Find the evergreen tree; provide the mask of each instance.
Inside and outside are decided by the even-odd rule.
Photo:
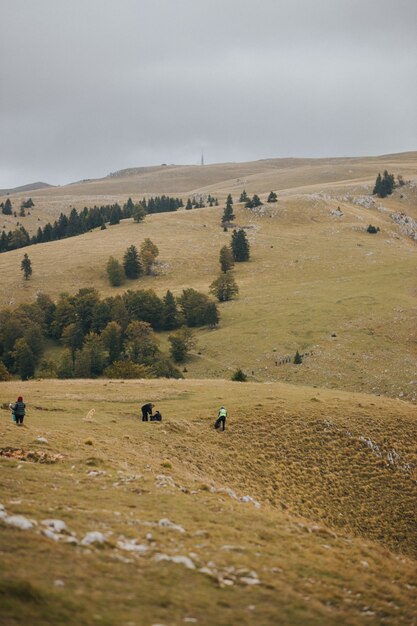
[[[232,381],[239,382],[246,382],[247,380],[247,376],[239,367],[233,374],[231,378]]]
[[[123,210],[123,218],[128,218],[132,217],[133,212],[134,204],[131,197],[130,196],[125,204],[124,203]]]
[[[102,341],[104,347],[107,351],[108,355],[108,361],[110,365],[115,361],[119,359],[121,353],[122,347],[122,330],[120,325],[114,321],[110,321],[104,329],[101,335]]]
[[[179,314],[175,298],[172,293],[169,289],[163,299],[163,326],[165,330],[172,330],[178,327],[180,324]]]
[[[191,210],[193,208],[192,203],[190,198],[188,198],[185,208],[187,210]]]
[[[124,270],[122,266],[118,260],[111,256],[108,261],[106,266],[106,270],[111,286],[120,286],[124,281],[125,275]]]
[[[277,202],[277,194],[275,192],[271,191],[268,197],[267,202],[269,203],[273,203]]]
[[[252,199],[252,203],[253,207],[261,206],[263,204],[258,195],[256,194],[255,193]]]
[[[232,235],[231,245],[233,257],[236,262],[244,262],[249,260],[250,254],[250,248],[249,243],[247,239],[245,231],[242,229],[237,230],[235,229]]]
[[[23,381],[33,377],[35,372],[35,358],[25,339],[20,337],[15,343],[13,352],[13,356],[15,363],[15,369]]]
[[[243,190],[240,196],[239,201],[241,203],[246,203],[248,199],[248,198],[247,194],[245,190]]]
[[[152,242],[150,238],[146,238],[142,244],[140,250],[140,258],[144,271],[147,276],[151,274],[152,267],[156,259],[159,254],[159,250],[157,246]]]
[[[122,217],[122,212],[120,207],[117,203],[111,207],[109,219],[109,223],[110,225],[114,225],[119,224]]]
[[[228,272],[222,273],[217,277],[210,286],[210,292],[217,298],[219,302],[223,302],[228,301],[234,298],[237,294],[239,290],[231,271],[226,271]]]
[[[232,222],[235,217],[232,206],[227,206],[224,208],[224,212],[222,218],[222,224],[225,225],[231,222]]]
[[[219,316],[218,309],[215,303],[213,302],[209,302],[206,308],[205,317],[205,324],[206,324],[211,328],[213,328],[218,325],[219,321]]]
[[[379,195],[381,191],[382,178],[380,173],[378,173],[375,184],[373,190],[373,195]]]
[[[10,198],[7,198],[2,208],[2,210],[3,214],[8,215],[12,215],[13,213],[12,204],[10,200]]]
[[[74,370],[73,359],[71,353],[69,349],[65,349],[62,353],[58,364],[57,371],[58,378],[63,379],[72,378],[74,374]]]
[[[302,359],[301,355],[300,355],[298,350],[297,349],[294,359],[294,364],[302,364]]]
[[[25,208],[23,204],[22,204],[19,211],[19,217],[25,217],[26,215]]]
[[[29,278],[32,274],[32,267],[31,262],[27,254],[28,253],[25,253],[22,261],[21,262],[21,269],[23,272],[25,280],[28,280]]]
[[[234,261],[232,252],[230,246],[225,245],[221,248],[220,253],[219,259],[221,267],[221,271],[224,272],[231,270],[234,265]]]
[[[125,252],[123,259],[123,266],[126,277],[132,279],[137,279],[142,272],[142,268],[137,249],[134,245],[131,245]]]

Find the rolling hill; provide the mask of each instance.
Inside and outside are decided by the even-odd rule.
[[[56,299],[61,292],[94,286],[103,297],[132,289],[152,289],[160,296],[192,287],[206,293],[219,271],[219,250],[232,236],[220,226],[226,194],[234,196],[235,227],[244,228],[252,248],[249,262],[234,265],[239,297],[220,305],[220,326],[199,329],[182,380],[37,380],[0,383],[0,563],[0,622],[7,624],[174,626],[185,623],[260,626],[416,624],[416,509],[417,291],[416,286],[417,152],[379,157],[334,159],[280,159],[199,167],[173,165],[123,170],[105,178],[30,192],[35,204],[27,218],[7,218],[12,228],[18,220],[31,232],[73,206],[79,208],[164,194],[187,197],[211,194],[219,198],[221,206],[150,215],[139,225],[130,220],[76,237],[24,248],[32,260],[33,276],[24,282],[20,269],[23,249],[0,254],[1,309],[32,301],[40,291]],[[139,246],[148,236],[161,251],[153,274],[115,288],[109,285],[104,267],[110,255],[120,259],[129,245]],[[386,199],[371,196],[376,174],[386,169],[408,181]],[[23,394],[28,407],[25,428],[11,423],[8,403]],[[161,424],[138,421],[140,404],[153,400],[165,418]],[[242,190],[260,195],[265,204],[249,210],[237,202]],[[230,410],[225,433],[212,429],[217,409],[223,404]],[[231,373],[241,367],[249,382],[230,382]],[[168,352],[167,333],[159,333],[161,349]],[[278,194],[277,204],[265,203],[271,189]],[[291,362],[297,349],[304,356],[301,366]],[[15,207],[27,196],[17,193],[10,196]],[[367,232],[369,223],[380,229],[375,235]]]

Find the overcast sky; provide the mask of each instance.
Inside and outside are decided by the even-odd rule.
[[[0,0],[0,189],[41,180],[53,184],[63,184],[84,178],[100,177],[121,168],[164,163],[199,163],[202,148],[207,162],[241,161],[284,156],[351,156],[417,150],[417,0],[197,0]]]

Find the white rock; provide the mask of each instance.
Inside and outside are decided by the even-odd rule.
[[[48,444],[48,440],[45,437],[39,436],[36,438],[36,442],[41,443],[43,443]]]
[[[185,529],[181,526],[172,522],[169,519],[165,518],[160,520],[159,521],[158,523],[160,527],[169,529],[174,530],[181,533],[186,533]]]
[[[42,524],[48,527],[52,531],[57,533],[68,532],[67,526],[66,525],[64,521],[57,519],[46,519],[41,521],[41,525]]]
[[[64,587],[65,585],[64,581],[63,581],[60,579],[56,579],[54,582],[54,586],[59,587]]]
[[[261,506],[261,504],[248,495],[244,496],[243,495],[240,499],[241,502],[245,502],[254,504],[255,508],[260,508]]]
[[[171,557],[165,554],[158,554],[154,557],[156,561],[171,561],[175,563],[184,565],[186,568],[194,570],[196,569],[195,565],[192,560],[188,557],[184,556],[175,556]]]
[[[81,545],[85,546],[97,543],[97,544],[101,544],[105,543],[106,539],[106,537],[101,532],[97,531],[91,531],[85,535],[81,542]]]
[[[35,527],[37,523],[33,520],[30,520],[20,515],[14,515],[10,516],[4,516],[3,521],[9,525],[16,527],[22,530],[29,530]]]
[[[119,540],[117,543],[117,547],[121,549],[126,551],[130,551],[140,553],[144,553],[148,551],[148,546],[143,544],[138,544],[137,545],[136,540]]]
[[[242,577],[241,579],[240,577],[240,581],[248,585],[255,585],[260,584],[260,580],[257,578],[246,577]]]
[[[43,535],[54,541],[58,542],[60,539],[61,538],[60,535],[54,532],[48,528],[44,529],[42,529],[42,535]]]

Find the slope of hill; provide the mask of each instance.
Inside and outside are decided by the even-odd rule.
[[[415,275],[417,245],[390,216],[395,207],[403,207],[407,214],[412,212],[415,188],[410,185],[395,191],[391,199],[375,200],[362,188],[330,183],[326,185],[288,190],[278,194],[278,202],[253,211],[235,206],[236,225],[245,228],[251,245],[251,262],[235,265],[235,276],[241,292],[236,300],[220,305],[221,323],[217,330],[200,330],[197,335],[197,346],[187,365],[188,377],[229,377],[237,367],[242,367],[252,380],[281,380],[379,393],[417,399],[415,364],[416,360],[415,325],[417,306]],[[219,249],[230,241],[230,233],[224,233],[220,225],[222,207],[195,210],[149,216],[139,225],[127,219],[118,225],[77,237],[27,248],[34,270],[30,281],[23,281],[20,270],[21,250],[0,255],[0,277],[3,287],[0,306],[12,306],[33,298],[39,290],[57,298],[61,291],[75,292],[81,287],[94,286],[104,295],[114,295],[126,289],[152,288],[162,297],[169,288],[178,296],[186,286],[206,292],[219,270]],[[120,259],[129,244],[139,246],[146,236],[158,245],[160,254],[156,275],[129,282],[117,289],[108,285],[105,266],[110,255]],[[297,350],[308,355],[300,367],[281,363],[285,357],[294,355]],[[382,229],[375,235],[369,235],[365,230],[370,223]],[[339,205],[342,215],[333,212]]]
[[[0,463],[2,472],[0,613],[3,623],[40,625],[51,624],[178,624],[183,623],[264,625],[335,624],[414,624],[416,612],[415,546],[416,456],[412,443],[416,435],[415,409],[407,403],[362,395],[275,384],[263,385],[205,381],[55,381],[2,384],[0,391],[2,406]],[[29,402],[26,428],[17,428],[9,420],[7,402],[21,392]],[[138,422],[139,402],[154,399],[166,419],[160,424]],[[226,432],[217,434],[212,427],[215,411],[222,402],[230,411]]]
[[[50,188],[53,186],[43,182],[36,182],[8,189],[0,189],[0,195],[6,195],[24,193],[37,190]]]

